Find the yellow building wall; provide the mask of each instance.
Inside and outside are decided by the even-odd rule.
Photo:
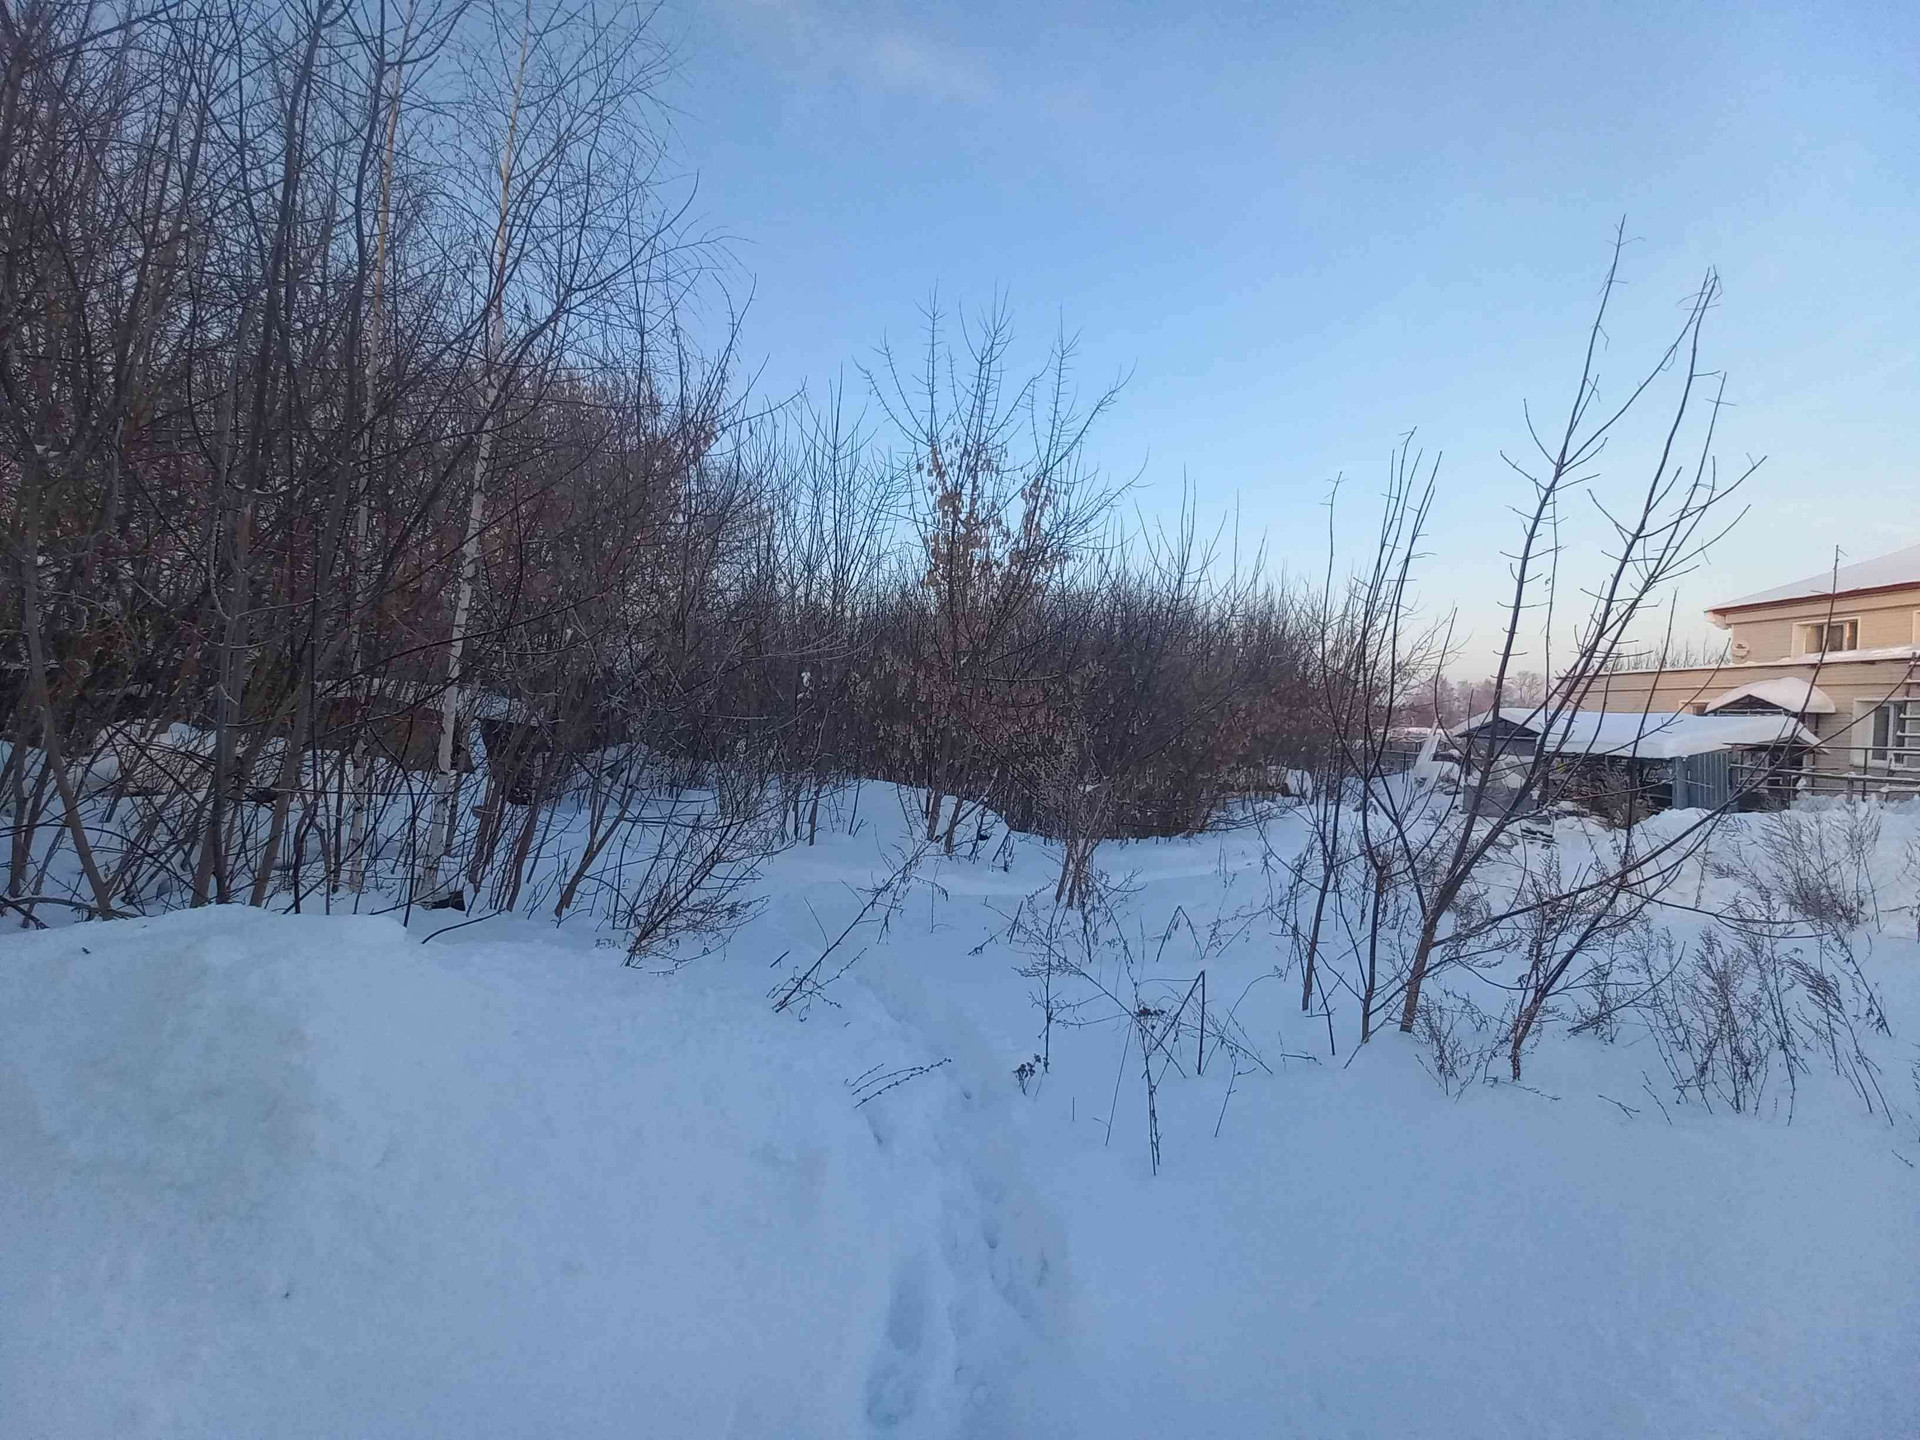
[[[1748,662],[1789,658],[1801,652],[1796,628],[1809,624],[1850,619],[1859,620],[1858,648],[1873,649],[1910,645],[1920,642],[1920,586],[1830,601],[1824,597],[1790,601],[1742,612],[1727,619],[1731,641],[1748,645]]]

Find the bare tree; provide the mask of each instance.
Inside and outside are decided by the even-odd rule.
[[[1556,626],[1552,603],[1560,553],[1556,538],[1562,505],[1584,489],[1612,535],[1606,570],[1576,625],[1551,695],[1536,708],[1542,741],[1522,763],[1519,794],[1540,794],[1555,758],[1552,737],[1583,706],[1640,620],[1725,529],[1727,505],[1757,460],[1728,480],[1716,468],[1711,447],[1725,378],[1700,366],[1703,325],[1719,295],[1719,280],[1710,272],[1690,299],[1681,329],[1657,360],[1612,407],[1602,407],[1596,364],[1608,306],[1618,282],[1624,226],[1617,237],[1572,400],[1558,435],[1545,439],[1530,427],[1539,466],[1508,462],[1530,489],[1517,548],[1510,555],[1512,583],[1490,705],[1498,715],[1535,609],[1544,604],[1548,637]],[[1468,785],[1460,822],[1448,828],[1433,865],[1415,864],[1424,873],[1420,936],[1401,992],[1400,1029],[1412,1032],[1423,985],[1452,938],[1447,931],[1456,903],[1519,817],[1519,806],[1492,803],[1490,786]],[[1604,499],[1594,490],[1595,466],[1609,437],[1665,376],[1672,374],[1675,389],[1647,475],[1621,502]],[[1583,891],[1646,883],[1676,859],[1671,846],[1628,855],[1617,872],[1588,879]],[[1692,459],[1684,453],[1686,426],[1704,392],[1707,413]],[[1508,741],[1495,740],[1487,764],[1496,764],[1513,752]],[[1412,857],[1417,845],[1409,831],[1401,843]]]
[[[1099,534],[1116,493],[1084,466],[1085,437],[1118,392],[1111,387],[1082,408],[1071,387],[1072,344],[1058,339],[1043,369],[1017,382],[1005,374],[1014,332],[1005,309],[988,312],[957,355],[944,337],[945,317],[935,302],[928,310],[923,369],[910,385],[889,349],[868,379],[905,452],[895,462],[913,502],[908,517],[916,538],[923,661],[915,678],[916,734],[927,796],[926,833],[951,852],[964,815],[982,802],[1039,680],[1021,632]]]

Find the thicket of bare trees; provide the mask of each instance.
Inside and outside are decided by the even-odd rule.
[[[715,310],[709,252],[680,226],[653,103],[661,52],[631,13],[552,0],[271,0],[142,8],[35,0],[0,10],[0,497],[9,581],[0,605],[8,907],[28,922],[49,902],[104,916],[178,904],[410,904],[593,910],[648,946],[725,921],[755,854],[818,833],[824,803],[865,775],[920,788],[928,838],[952,851],[992,812],[1070,841],[1060,894],[1073,901],[1100,838],[1202,827],[1228,793],[1301,761],[1313,605],[1215,556],[1193,527],[1125,533],[1117,488],[1089,470],[1084,441],[1112,394],[1077,403],[1066,343],[1030,376],[1011,372],[1012,328],[999,313],[957,333],[937,314],[912,364],[884,353],[862,395],[750,415],[725,344],[701,354],[682,320],[695,300]]]

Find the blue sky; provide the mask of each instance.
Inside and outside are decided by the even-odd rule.
[[[1526,443],[1522,405],[1564,410],[1616,219],[1634,235],[1601,379],[1613,393],[1665,344],[1703,270],[1717,267],[1726,295],[1708,330],[1708,359],[1731,376],[1718,451],[1726,464],[1767,456],[1748,490],[1753,513],[1678,595],[1687,630],[1703,605],[1826,568],[1837,545],[1853,560],[1920,541],[1920,478],[1908,429],[1920,367],[1920,5],[1740,5],[908,4],[885,0],[669,0],[658,22],[678,58],[669,88],[679,160],[698,175],[697,221],[730,237],[732,293],[751,296],[743,350],[769,396],[848,373],[884,338],[910,343],[929,293],[972,306],[1006,294],[1037,352],[1058,323],[1077,333],[1087,388],[1131,376],[1094,449],[1107,471],[1141,477],[1140,504],[1167,508],[1187,481],[1211,517],[1237,513],[1279,564],[1313,572],[1322,562],[1327,481],[1345,474],[1354,533],[1400,434],[1445,453],[1424,601],[1461,610],[1469,669],[1489,652],[1517,483],[1499,456]],[[1652,412],[1620,444],[1600,484],[1627,484]]]

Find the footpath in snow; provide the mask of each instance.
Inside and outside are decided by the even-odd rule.
[[[1170,1073],[1155,1095],[1162,1164],[1152,1173],[1140,1062],[1122,1022],[1055,1026],[1049,1074],[1014,1076],[1039,1046],[1040,1018],[1005,931],[1020,898],[1052,884],[1053,853],[1023,840],[1009,866],[943,861],[920,879],[891,922],[835,952],[852,965],[814,1001],[775,1013],[768,995],[847,924],[888,857],[869,831],[776,856],[763,877],[766,908],[724,951],[667,975],[626,967],[589,932],[497,918],[427,939],[450,917],[274,916],[234,907],[0,937],[0,1436],[928,1436],[1898,1436],[1920,1421],[1920,1141],[1831,1086],[1802,1085],[1794,1112],[1732,1115],[1661,1099],[1664,1072],[1644,1042],[1556,1037],[1536,1050],[1526,1082],[1445,1093],[1398,1034],[1330,1058],[1260,926],[1199,940],[1255,880],[1259,847],[1246,835],[1111,848],[1100,863],[1134,875],[1129,911],[1172,992],[1190,982],[1204,948],[1209,987],[1266,1068],[1215,1055]],[[1873,944],[1898,1058],[1920,1035],[1916,945],[1887,934]],[[1154,952],[1177,910],[1194,924]]]

